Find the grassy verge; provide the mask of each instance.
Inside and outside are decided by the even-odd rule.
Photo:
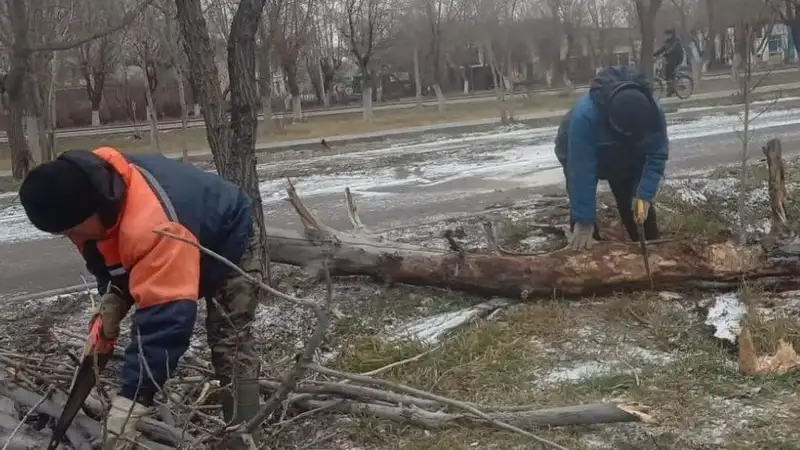
[[[321,138],[380,131],[441,123],[455,122],[495,117],[499,117],[501,109],[498,102],[483,102],[475,105],[451,105],[441,114],[435,106],[428,106],[399,110],[375,111],[375,120],[371,123],[366,123],[359,114],[321,116],[311,116],[305,122],[294,124],[287,124],[274,130],[258,129],[257,144],[312,138]],[[132,154],[152,153],[154,149],[149,140],[149,132],[143,128],[138,139],[129,133],[113,135],[77,137],[60,137],[57,142],[58,152],[74,149],[96,148],[101,145],[110,145]],[[185,142],[187,147],[193,151],[208,149],[204,128],[192,128],[183,132],[179,130],[162,131],[159,135],[160,146],[163,152],[180,152]],[[516,99],[507,103],[517,115],[530,113],[562,110],[575,102],[577,95],[561,97],[547,95],[529,99]],[[0,170],[9,168],[8,151],[7,143],[2,143],[0,149]]]
[[[539,404],[545,407],[599,402],[616,399],[650,406],[657,425],[629,424],[544,430],[539,433],[572,449],[612,448],[616,449],[795,448],[784,444],[798,437],[790,421],[772,419],[776,413],[787,418],[800,410],[800,401],[793,393],[800,382],[798,374],[749,378],[738,373],[733,356],[713,339],[697,317],[656,295],[601,298],[596,304],[578,306],[557,301],[518,306],[498,320],[481,322],[459,332],[419,361],[395,368],[383,375],[388,379],[466,401],[495,405]],[[430,432],[372,419],[360,419],[349,425],[348,435],[364,448],[396,448],[409,449],[530,448],[527,439],[508,433],[457,427]],[[419,343],[387,344],[373,338],[354,337],[335,364],[338,368],[357,372],[371,370],[425,351]],[[757,317],[750,319],[756,340],[762,351],[772,351],[777,338],[784,336],[799,342],[800,325],[794,320]]]

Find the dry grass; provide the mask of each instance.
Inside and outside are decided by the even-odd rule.
[[[382,375],[389,379],[459,399],[486,404],[518,404],[565,405],[622,399],[651,406],[658,425],[627,424],[547,430],[539,433],[572,449],[620,449],[793,448],[784,443],[798,440],[796,428],[789,419],[800,410],[800,401],[794,393],[800,379],[797,374],[747,378],[736,371],[735,357],[713,339],[699,317],[688,308],[649,294],[599,299],[599,303],[576,305],[554,301],[516,307],[498,320],[478,323],[457,333],[421,360],[396,368]],[[454,428],[429,432],[373,419],[359,419],[348,427],[347,434],[358,444],[371,449],[413,449],[531,448],[530,443],[516,435],[479,429]],[[367,371],[420,353],[426,349],[418,343],[389,344],[362,336],[351,341],[335,365],[346,370]],[[756,316],[750,319],[758,346],[769,351],[779,336],[797,339],[800,326],[794,319],[772,319]],[[560,369],[588,364],[592,361],[611,366],[615,369],[571,381],[546,384],[547,374]],[[643,355],[654,353],[670,358],[659,362],[630,352],[631,346],[640,349]]]

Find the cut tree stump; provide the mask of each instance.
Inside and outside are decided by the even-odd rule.
[[[768,185],[770,201],[771,219],[771,233],[776,234],[784,233],[789,229],[786,211],[786,203],[788,196],[788,192],[785,183],[785,177],[784,166],[782,158],[782,148],[780,139],[772,139],[761,149],[766,157],[769,171]]]
[[[591,250],[581,252],[562,250],[535,256],[482,252],[437,250],[410,244],[388,241],[370,233],[357,218],[351,195],[346,197],[349,215],[355,231],[347,232],[334,230],[320,222],[302,202],[293,186],[289,182],[288,199],[299,215],[305,230],[301,232],[267,227],[269,251],[273,261],[316,270],[326,259],[332,275],[341,276],[364,275],[384,282],[441,287],[479,294],[524,299],[557,295],[580,296],[634,290],[650,289],[650,280],[645,272],[640,251],[636,244],[624,242],[601,242]],[[791,289],[799,287],[800,244],[778,242],[768,251],[760,246],[742,246],[729,242],[678,240],[649,243],[649,260],[655,288],[663,290],[716,290],[737,288],[744,280],[775,289]]]

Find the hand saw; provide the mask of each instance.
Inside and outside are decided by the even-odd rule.
[[[71,388],[65,405],[56,423],[51,440],[48,445],[47,450],[55,450],[63,439],[67,431],[75,418],[81,409],[85,400],[96,383],[96,376],[103,369],[114,352],[104,354],[89,354],[84,357],[76,375],[72,388]]]

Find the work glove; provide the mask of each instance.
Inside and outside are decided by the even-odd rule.
[[[633,202],[634,221],[638,226],[642,226],[645,222],[647,218],[650,207],[650,202],[637,198],[635,198]]]
[[[570,249],[576,250],[591,249],[595,242],[593,236],[594,228],[594,224],[579,223],[575,223],[570,242]]]
[[[150,408],[124,397],[118,395],[113,398],[106,422],[107,432],[104,444],[104,448],[107,450],[113,449],[119,437],[123,436],[131,438],[135,437],[135,430],[137,422],[143,417],[147,415],[151,412]]]
[[[130,302],[126,300],[116,288],[111,287],[101,299],[99,310],[94,316],[90,323],[89,348],[89,353],[98,354],[106,354],[112,352],[118,338],[120,329],[120,324],[130,307]]]

